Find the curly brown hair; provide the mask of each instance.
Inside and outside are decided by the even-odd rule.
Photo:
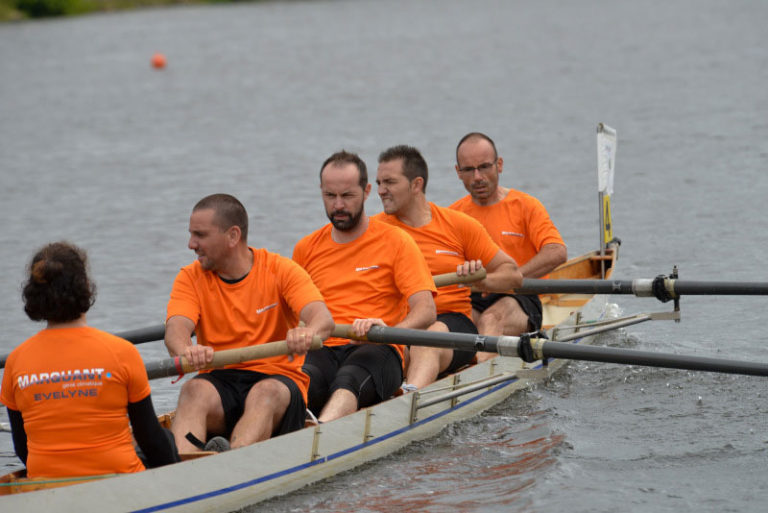
[[[87,270],[87,255],[83,250],[72,244],[65,242],[55,242],[42,247],[33,257],[28,268],[28,278],[23,288],[24,310],[30,319],[36,321],[45,320],[51,322],[68,322],[77,319],[94,304],[96,292],[94,284],[90,281]]]

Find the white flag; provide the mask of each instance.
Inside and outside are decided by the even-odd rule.
[[[615,130],[600,122],[597,129],[597,147],[598,169],[598,181],[599,191],[610,196],[613,191],[613,182],[614,168],[617,140],[617,135]]]

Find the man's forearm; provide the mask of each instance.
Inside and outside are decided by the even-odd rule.
[[[542,247],[541,251],[524,265],[520,267],[520,271],[525,278],[539,278],[549,273],[567,260],[567,248],[560,244],[548,244]]]
[[[416,293],[409,298],[409,311],[405,318],[395,326],[397,327],[413,329],[425,329],[432,325],[436,320],[436,308],[431,291],[422,291]]]
[[[187,347],[192,345],[191,335],[194,329],[194,325],[191,320],[176,317],[172,317],[166,324],[165,337],[165,344],[170,356],[179,356],[183,355]]]
[[[493,272],[489,272],[483,282],[485,286],[485,290],[489,292],[497,292],[501,293],[506,292],[522,285],[522,275],[514,263],[508,263],[506,262],[499,265]]]

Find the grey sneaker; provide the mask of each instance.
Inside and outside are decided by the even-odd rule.
[[[228,451],[231,449],[229,441],[225,438],[221,436],[214,436],[205,444],[204,449],[205,451],[222,452]]]

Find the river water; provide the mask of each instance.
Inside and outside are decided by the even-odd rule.
[[[595,125],[602,121],[619,131],[614,197],[614,231],[624,241],[617,279],[649,278],[679,267],[682,279],[766,281],[768,170],[768,4],[762,1],[479,0],[369,1],[262,2],[162,9],[0,25],[0,310],[3,320],[0,352],[6,353],[40,328],[24,317],[19,293],[26,263],[38,246],[63,238],[87,248],[99,295],[88,322],[115,332],[162,322],[173,276],[194,257],[186,247],[188,214],[198,198],[213,192],[234,192],[250,211],[252,243],[289,256],[297,240],[326,222],[318,191],[317,168],[330,153],[342,148],[360,153],[373,170],[379,151],[400,142],[421,148],[431,167],[429,198],[445,206],[464,194],[453,170],[455,144],[464,133],[478,129],[494,137],[506,164],[501,183],[533,193],[546,204],[574,256],[594,248],[597,237]],[[575,362],[551,382],[518,395],[480,417],[448,428],[439,436],[357,470],[260,506],[259,511],[553,512],[558,511],[764,511],[768,493],[768,390],[766,379]],[[659,321],[603,336],[601,344],[768,362],[768,338],[763,334],[768,300],[760,297],[684,297],[682,323]],[[655,300],[613,296],[616,310],[626,314],[671,309]],[[152,383],[157,410],[172,409],[179,386],[162,379]],[[0,433],[0,471],[18,468],[8,433]],[[145,359],[165,357],[161,342],[139,346]],[[155,51],[166,55],[168,68],[156,72],[149,64]],[[382,209],[374,193],[366,205],[371,214]]]

